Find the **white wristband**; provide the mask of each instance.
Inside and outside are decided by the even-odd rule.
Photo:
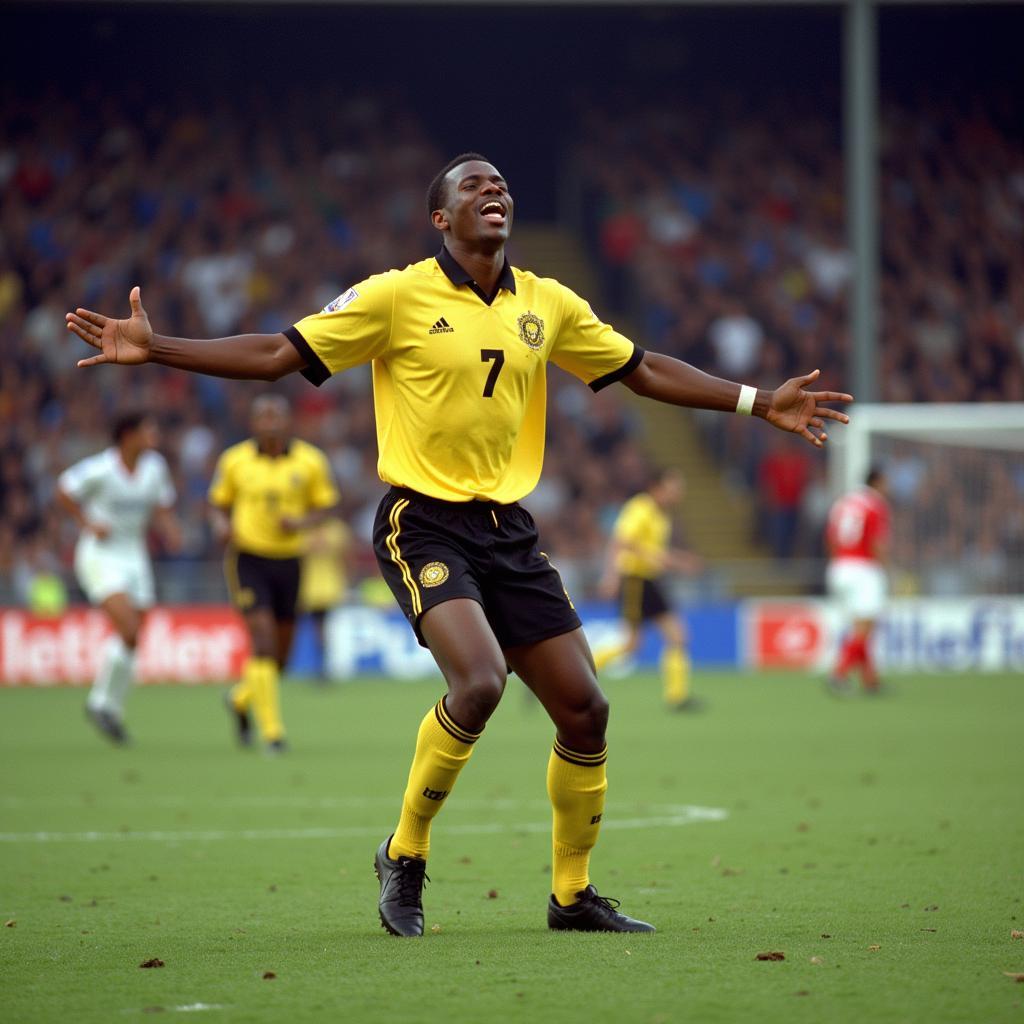
[[[735,411],[737,414],[749,416],[751,415],[757,392],[757,388],[747,385],[742,384]]]

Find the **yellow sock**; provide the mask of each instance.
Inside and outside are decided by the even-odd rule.
[[[262,740],[268,743],[283,739],[284,729],[280,711],[279,694],[279,673],[276,659],[265,658],[249,658],[243,678],[250,683],[252,705]]]
[[[596,754],[584,754],[570,750],[556,738],[547,771],[547,787],[553,810],[552,892],[559,905],[568,906],[575,902],[577,894],[589,885],[589,858],[599,834],[607,787],[606,770],[607,748]]]
[[[244,664],[241,679],[230,690],[230,699],[235,709],[241,713],[249,710],[253,703],[259,676],[263,670],[263,659],[249,657]]]
[[[252,702],[252,683],[249,671],[251,659],[246,662],[241,680],[229,689],[229,700],[237,712],[244,712],[248,710]]]
[[[663,654],[661,664],[663,679],[665,701],[671,705],[679,705],[686,701],[689,694],[689,659],[683,648],[671,647],[666,647]]]
[[[619,658],[628,650],[629,645],[625,641],[611,646],[605,647],[594,653],[595,668],[600,671]]]
[[[443,698],[425,716],[419,728],[415,753],[409,775],[399,822],[389,846],[390,857],[406,856],[426,859],[429,853],[431,823],[451,791],[460,772],[468,760],[481,733],[471,733],[457,725],[448,713]]]

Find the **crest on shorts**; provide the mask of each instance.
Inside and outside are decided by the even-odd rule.
[[[532,312],[528,311],[517,318],[520,339],[531,349],[536,351],[543,347],[544,341],[544,321]]]
[[[439,586],[448,580],[450,573],[446,564],[439,561],[434,561],[424,565],[419,574],[419,582],[423,587],[428,588]]]

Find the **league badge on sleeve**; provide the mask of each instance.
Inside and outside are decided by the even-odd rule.
[[[324,307],[323,313],[332,313],[342,310],[358,297],[358,293],[355,288],[350,288],[344,293],[338,296]]]

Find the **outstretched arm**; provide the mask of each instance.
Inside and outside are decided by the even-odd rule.
[[[638,367],[622,380],[637,395],[680,406],[731,412],[737,411],[742,385],[714,377],[686,363],[664,355],[647,352]],[[799,434],[820,449],[827,437],[824,427],[825,418],[846,424],[850,420],[845,414],[825,407],[824,402],[850,402],[854,400],[850,394],[829,391],[812,392],[805,389],[820,375],[816,369],[809,374],[789,380],[775,390],[757,389],[750,414],[764,419],[779,429]]]
[[[130,293],[131,317],[117,320],[82,308],[66,315],[67,328],[92,346],[100,350],[99,354],[80,360],[77,365],[83,367],[106,363],[135,364],[150,362],[209,375],[237,379],[274,380],[304,367],[304,359],[284,334],[264,335],[247,335],[211,340],[200,340],[172,338],[154,334],[147,315],[142,305],[140,288],[136,285]]]

